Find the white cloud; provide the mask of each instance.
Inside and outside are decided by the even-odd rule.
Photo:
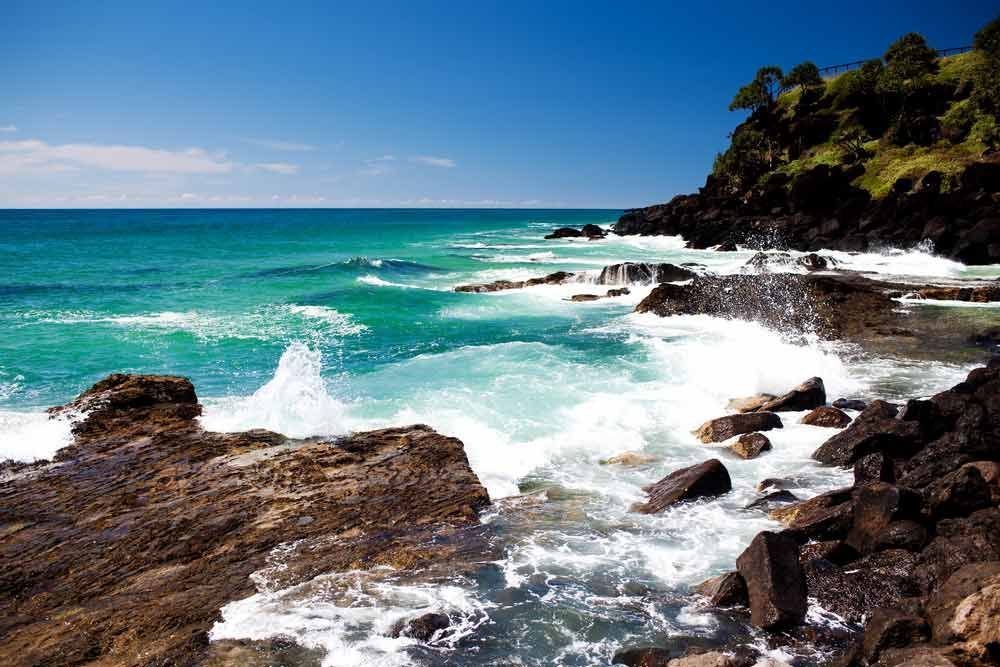
[[[12,133],[17,131],[17,127],[12,124],[4,126],[0,126],[0,132],[7,133]]]
[[[375,164],[379,163],[395,161],[396,159],[394,155],[388,154],[379,157],[366,160],[365,161],[366,164]]]
[[[180,150],[169,150],[138,146],[119,145],[73,144],[52,145],[36,139],[19,141],[0,141],[0,172],[11,172],[23,169],[34,169],[44,171],[64,171],[68,168],[83,166],[116,171],[177,173],[188,174],[229,173],[233,168],[233,163],[226,160],[223,154],[209,152],[200,148],[191,148]]]
[[[457,166],[455,160],[449,158],[432,156],[417,156],[409,158],[411,162],[422,164],[429,166],[448,168],[453,168]]]
[[[298,174],[299,166],[294,164],[279,162],[273,162],[271,163],[258,163],[254,165],[254,168],[273,173],[288,175]]]
[[[253,138],[242,138],[243,142],[269,149],[278,151],[297,152],[306,152],[316,150],[316,146],[303,143],[276,140]]]

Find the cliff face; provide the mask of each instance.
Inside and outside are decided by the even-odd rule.
[[[727,194],[711,176],[698,194],[676,196],[669,203],[627,211],[613,227],[618,234],[681,235],[692,248],[706,248],[730,242],[758,249],[792,249],[806,251],[825,249],[861,251],[887,246],[910,247],[929,240],[936,252],[969,264],[1000,264],[1000,162],[984,161],[968,166],[950,191],[942,191],[940,172],[930,172],[917,184],[904,180],[885,198],[872,199],[867,192],[851,184],[859,169],[819,166],[792,179],[782,173],[772,175],[761,190],[741,197]]]
[[[196,418],[201,412],[192,383],[179,377],[112,375],[63,408],[83,411],[87,416],[75,426],[75,442],[58,454],[56,462],[0,472],[0,631],[0,664],[17,665],[101,663],[118,665],[197,664],[210,652],[207,635],[224,604],[257,592],[249,575],[267,565],[269,555],[281,544],[290,549],[287,566],[271,573],[270,584],[284,588],[324,572],[386,564],[405,570],[443,561],[478,529],[478,513],[491,499],[469,466],[461,442],[421,425],[360,433],[337,440],[292,440],[268,431],[222,434],[203,431]]]

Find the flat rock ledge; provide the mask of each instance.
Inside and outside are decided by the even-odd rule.
[[[82,410],[87,416],[74,425],[74,442],[50,461],[0,470],[0,665],[175,665],[222,664],[207,636],[223,605],[257,592],[249,575],[266,567],[277,546],[290,553],[283,567],[269,569],[269,585],[285,588],[326,572],[384,564],[403,570],[437,566],[466,547],[479,527],[478,512],[490,504],[489,495],[470,468],[461,442],[420,425],[358,433],[338,439],[294,440],[263,430],[227,434],[206,432],[196,420],[202,411],[190,381],[172,376],[112,375],[55,412]]]

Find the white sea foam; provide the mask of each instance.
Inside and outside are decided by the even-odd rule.
[[[66,415],[53,419],[45,412],[0,411],[0,460],[9,459],[28,462],[41,459],[50,459],[56,451],[72,443],[71,425],[73,421],[78,415]]]
[[[447,614],[452,624],[432,637],[431,644],[443,656],[488,620],[489,605],[479,602],[466,588],[445,584],[403,584],[395,582],[382,571],[374,570],[324,575],[304,584],[275,592],[260,592],[248,598],[226,604],[221,611],[223,619],[212,628],[212,640],[232,638],[266,639],[281,636],[289,636],[305,647],[325,649],[324,667],[370,666],[397,667],[413,664],[405,649],[418,643],[413,639],[389,636],[393,625],[399,621],[432,612]]]
[[[420,287],[416,285],[394,282],[385,280],[374,275],[369,274],[367,275],[359,277],[355,280],[359,283],[380,287],[394,287],[402,289],[419,289]]]
[[[306,437],[316,435],[335,435],[345,433],[348,429],[345,423],[344,404],[329,394],[322,376],[322,354],[300,342],[294,342],[283,352],[273,377],[252,395],[246,398],[230,398],[207,402],[202,424],[208,430],[226,432],[240,431],[255,428],[264,428],[293,437]]]

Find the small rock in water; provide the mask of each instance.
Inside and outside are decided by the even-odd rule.
[[[722,442],[741,434],[784,427],[779,416],[771,412],[751,412],[741,414],[729,415],[708,421],[696,430],[695,434],[703,443]]]
[[[744,459],[750,459],[755,458],[765,451],[771,450],[772,446],[770,441],[767,437],[760,433],[753,432],[741,435],[737,440],[730,448],[735,454]]]
[[[749,600],[746,585],[741,575],[737,572],[728,572],[707,580],[695,586],[694,591],[709,598],[713,606],[728,606],[747,605]]]
[[[868,404],[864,401],[856,399],[839,398],[832,403],[833,407],[844,410],[862,411],[866,409]]]
[[[655,461],[658,459],[651,455],[639,452],[631,451],[625,451],[600,462],[605,465],[613,465],[634,466],[647,464]]]
[[[620,288],[616,289],[611,289],[607,291],[606,296],[610,298],[628,295],[632,292],[627,288]]]
[[[582,302],[595,301],[601,298],[599,295],[591,294],[578,294],[570,297],[569,301],[576,302]]]
[[[757,395],[741,398],[733,398],[727,403],[727,408],[734,410],[741,413],[752,412],[757,410],[762,406],[770,401],[774,400],[777,396],[770,394],[762,393]]]
[[[812,410],[800,420],[801,424],[811,425],[820,427],[835,428],[843,428],[850,424],[852,418],[841,410],[835,407],[822,406]]]
[[[768,494],[751,502],[744,507],[744,509],[755,509],[770,510],[773,505],[778,505],[797,501],[799,498],[789,491],[785,490],[779,490]]]
[[[795,487],[802,486],[796,480],[785,478],[766,478],[757,484],[756,489],[758,492],[762,492],[766,489],[770,488],[779,489],[784,489],[790,487]]]
[[[649,499],[646,503],[638,503],[632,506],[632,511],[647,514],[656,513],[678,502],[703,497],[710,497],[729,492],[732,488],[730,476],[724,465],[718,459],[712,459],[703,463],[678,470],[647,488]]]
[[[776,412],[809,410],[824,405],[826,401],[825,387],[822,379],[818,377],[813,377],[800,384],[787,393],[762,405],[758,411]]]
[[[737,247],[735,243],[731,241],[726,241],[715,248],[716,251],[721,252],[733,252],[737,251]]]
[[[428,613],[409,620],[402,619],[395,624],[390,633],[392,637],[406,637],[427,643],[440,631],[450,627],[450,620],[447,615],[439,613]]]

